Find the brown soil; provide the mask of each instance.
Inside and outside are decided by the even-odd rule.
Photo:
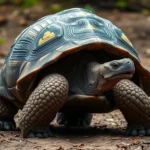
[[[88,128],[66,128],[62,126],[58,126],[54,121],[51,127],[53,134],[53,138],[43,139],[23,139],[20,134],[20,131],[14,131],[10,132],[2,131],[0,133],[0,150],[121,150],[141,150],[145,149],[146,150],[150,149],[150,137],[127,137],[125,134],[126,122],[120,111],[117,110],[113,112],[106,114],[95,114],[91,126]],[[98,16],[104,17],[112,21],[116,25],[120,27],[128,36],[138,51],[142,62],[146,68],[150,70],[150,16],[143,15],[138,13],[131,13],[119,12],[116,10],[109,12],[97,12]],[[4,61],[4,57],[8,52],[10,47],[14,40],[17,36],[25,27],[44,15],[48,14],[48,12],[42,10],[42,8],[34,7],[27,12],[21,12],[18,8],[10,6],[0,6],[0,14],[5,18],[0,19],[0,37],[2,37],[6,40],[5,43],[0,45],[0,66]],[[6,21],[3,20],[6,19]]]

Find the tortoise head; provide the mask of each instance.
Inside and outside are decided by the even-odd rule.
[[[128,58],[124,58],[124,59],[109,61],[111,62],[107,62],[103,64],[101,64],[100,69],[100,73],[102,77],[103,75],[103,78],[104,82],[100,82],[101,90],[101,91],[105,91],[114,87],[115,84],[119,81],[123,79],[128,79],[132,78],[133,74],[134,74],[135,70],[134,64],[132,60]]]

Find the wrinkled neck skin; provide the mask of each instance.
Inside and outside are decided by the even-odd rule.
[[[102,86],[105,82],[105,80],[102,74],[101,73],[100,68],[101,70],[101,65],[97,62],[89,62],[86,67],[84,72],[83,70],[81,73],[81,81],[80,79],[78,84],[83,93],[87,95],[95,95],[100,94]]]
[[[67,78],[69,82],[69,88],[70,94],[74,94],[91,95],[96,95],[100,93],[101,87],[104,84],[105,80],[101,74],[100,67],[101,65],[96,58],[90,55],[84,55],[86,56],[82,56],[82,57],[74,67],[72,67],[72,69],[71,73]]]
[[[90,95],[98,95],[105,91],[106,90],[110,89],[108,85],[107,89],[103,89],[104,85],[107,84],[106,80],[103,75],[104,67],[104,65],[100,63],[98,59],[95,56],[91,55],[82,55],[82,56],[79,60],[73,68],[72,66],[72,70],[71,72],[67,78],[69,82],[69,89],[70,93],[69,95],[75,94]]]

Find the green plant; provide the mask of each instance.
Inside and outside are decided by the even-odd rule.
[[[150,14],[150,10],[148,9],[143,9],[141,10],[142,14],[149,15]]]
[[[27,8],[34,5],[38,4],[39,0],[24,0],[22,6],[23,8]]]
[[[90,4],[86,4],[85,3],[84,8],[93,12],[95,12],[95,8],[91,5]]]
[[[50,4],[52,5],[48,7],[48,11],[52,13],[54,13],[64,10],[65,8],[64,9],[62,5],[58,3],[59,4],[56,3],[54,4]]]
[[[117,0],[115,4],[115,6],[121,9],[126,9],[127,7],[127,2],[124,0]]]
[[[5,0],[0,0],[0,4],[5,4]]]

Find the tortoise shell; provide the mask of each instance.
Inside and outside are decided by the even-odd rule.
[[[136,50],[132,44],[123,32],[109,21],[94,14],[90,11],[84,9],[78,8],[74,8],[57,13],[53,15],[49,15],[42,18],[24,30],[16,39],[11,47],[10,51],[6,59],[1,71],[1,77],[0,81],[1,85],[0,95],[6,97],[10,99],[18,99],[23,102],[27,99],[27,94],[30,90],[30,88],[34,82],[37,75],[41,69],[55,62],[61,58],[67,55],[86,49],[91,51],[96,49],[96,50],[100,51],[104,50],[111,54],[118,56],[122,58],[126,57],[130,58],[134,61],[137,72],[140,78],[140,85],[150,97],[150,92],[149,88],[150,82],[150,74],[142,65]]]

